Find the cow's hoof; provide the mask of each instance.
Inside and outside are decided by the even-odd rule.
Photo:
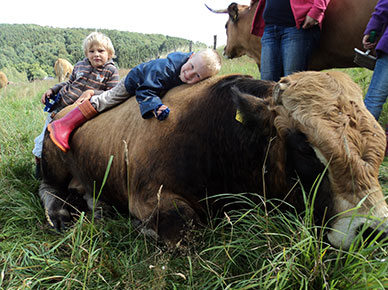
[[[63,209],[61,209],[57,211],[52,211],[48,212],[46,208],[46,218],[50,226],[56,230],[60,232],[66,229],[68,224],[71,220],[71,216],[68,210],[61,208]]]

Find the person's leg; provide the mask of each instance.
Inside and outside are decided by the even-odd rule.
[[[283,60],[284,77],[288,75],[295,72],[307,70],[308,66],[308,62],[311,55],[313,51],[317,46],[319,42],[320,31],[318,26],[306,30],[301,28],[299,30],[295,27],[288,27],[284,29],[284,34],[282,35],[281,48],[281,53]]]
[[[34,142],[35,144],[33,149],[32,152],[35,157],[35,177],[38,178],[40,177],[40,161],[42,153],[43,145],[43,141],[45,132],[48,125],[52,120],[51,115],[52,114],[48,114],[44,125],[42,130],[41,134],[37,136],[34,140]]]
[[[34,140],[34,142],[35,144],[33,149],[32,152],[35,156],[35,157],[40,159],[41,157],[42,152],[44,135],[47,127],[50,122],[52,121],[51,114],[48,114],[43,127],[41,134],[37,136]]]
[[[98,95],[94,95],[88,100],[83,101],[80,105],[68,113],[62,118],[55,121],[48,125],[48,129],[50,133],[50,137],[54,143],[58,147],[63,151],[66,152],[70,149],[68,142],[71,132],[88,120],[92,118],[97,114],[122,102],[129,98],[131,95],[127,90],[124,81],[131,75],[128,74],[127,78],[123,79],[113,88]]]
[[[50,137],[54,144],[58,147],[64,152],[67,152],[70,148],[68,141],[72,131],[80,126],[88,120],[94,117],[98,113],[92,105],[89,100],[86,100],[83,102],[68,113],[62,118],[55,121],[49,124],[47,128],[50,134]]]
[[[132,84],[131,73],[133,71],[130,71],[127,76],[120,81],[115,87],[98,95],[95,95],[90,98],[90,102],[97,111],[101,112],[113,107],[125,101],[130,97],[135,95],[135,90],[130,88],[136,88],[136,83]]]
[[[261,39],[261,43],[262,47],[261,52],[261,64],[260,71],[262,80],[269,80],[278,81],[283,74],[282,67],[282,61],[280,53],[280,44],[278,36],[278,27],[274,25],[267,25],[264,30],[264,33]]]
[[[384,104],[387,98],[388,94],[388,54],[383,54],[377,60],[373,75],[367,92],[364,101],[365,106],[369,110],[376,120],[378,120],[382,110]]]

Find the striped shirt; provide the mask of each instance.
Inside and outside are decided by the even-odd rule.
[[[86,57],[85,59],[79,62],[75,65],[72,73],[70,76],[68,81],[60,83],[51,88],[55,95],[59,93],[61,97],[60,101],[56,109],[62,108],[75,102],[81,95],[85,91],[89,89],[93,89],[96,95],[100,94],[104,91],[111,89],[118,83],[119,79],[118,71],[113,62],[114,61],[109,61],[99,68],[94,68]]]

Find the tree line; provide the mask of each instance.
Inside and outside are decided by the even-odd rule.
[[[28,80],[41,79],[47,76],[54,76],[53,66],[57,58],[64,58],[70,61],[73,65],[80,60],[84,58],[82,43],[85,37],[96,29],[70,28],[58,28],[28,24],[0,24],[0,70],[6,71],[9,74],[23,74]],[[198,42],[191,44],[189,40],[181,38],[168,36],[160,34],[146,34],[114,30],[100,29],[99,31],[107,35],[112,40],[116,53],[115,64],[120,68],[130,68],[142,62],[159,57],[173,51],[179,50],[188,51],[191,46],[195,49],[206,45]]]

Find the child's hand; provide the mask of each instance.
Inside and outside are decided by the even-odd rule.
[[[167,118],[169,114],[170,110],[167,106],[162,104],[158,108],[154,109],[154,114],[156,118],[160,121],[161,121]]]
[[[54,93],[52,89],[48,89],[42,96],[41,101],[42,104],[45,104],[46,102],[46,98],[50,98]]]
[[[79,105],[86,100],[89,100],[94,94],[94,90],[89,89],[82,93],[83,94],[79,97],[75,103],[77,105]]]

